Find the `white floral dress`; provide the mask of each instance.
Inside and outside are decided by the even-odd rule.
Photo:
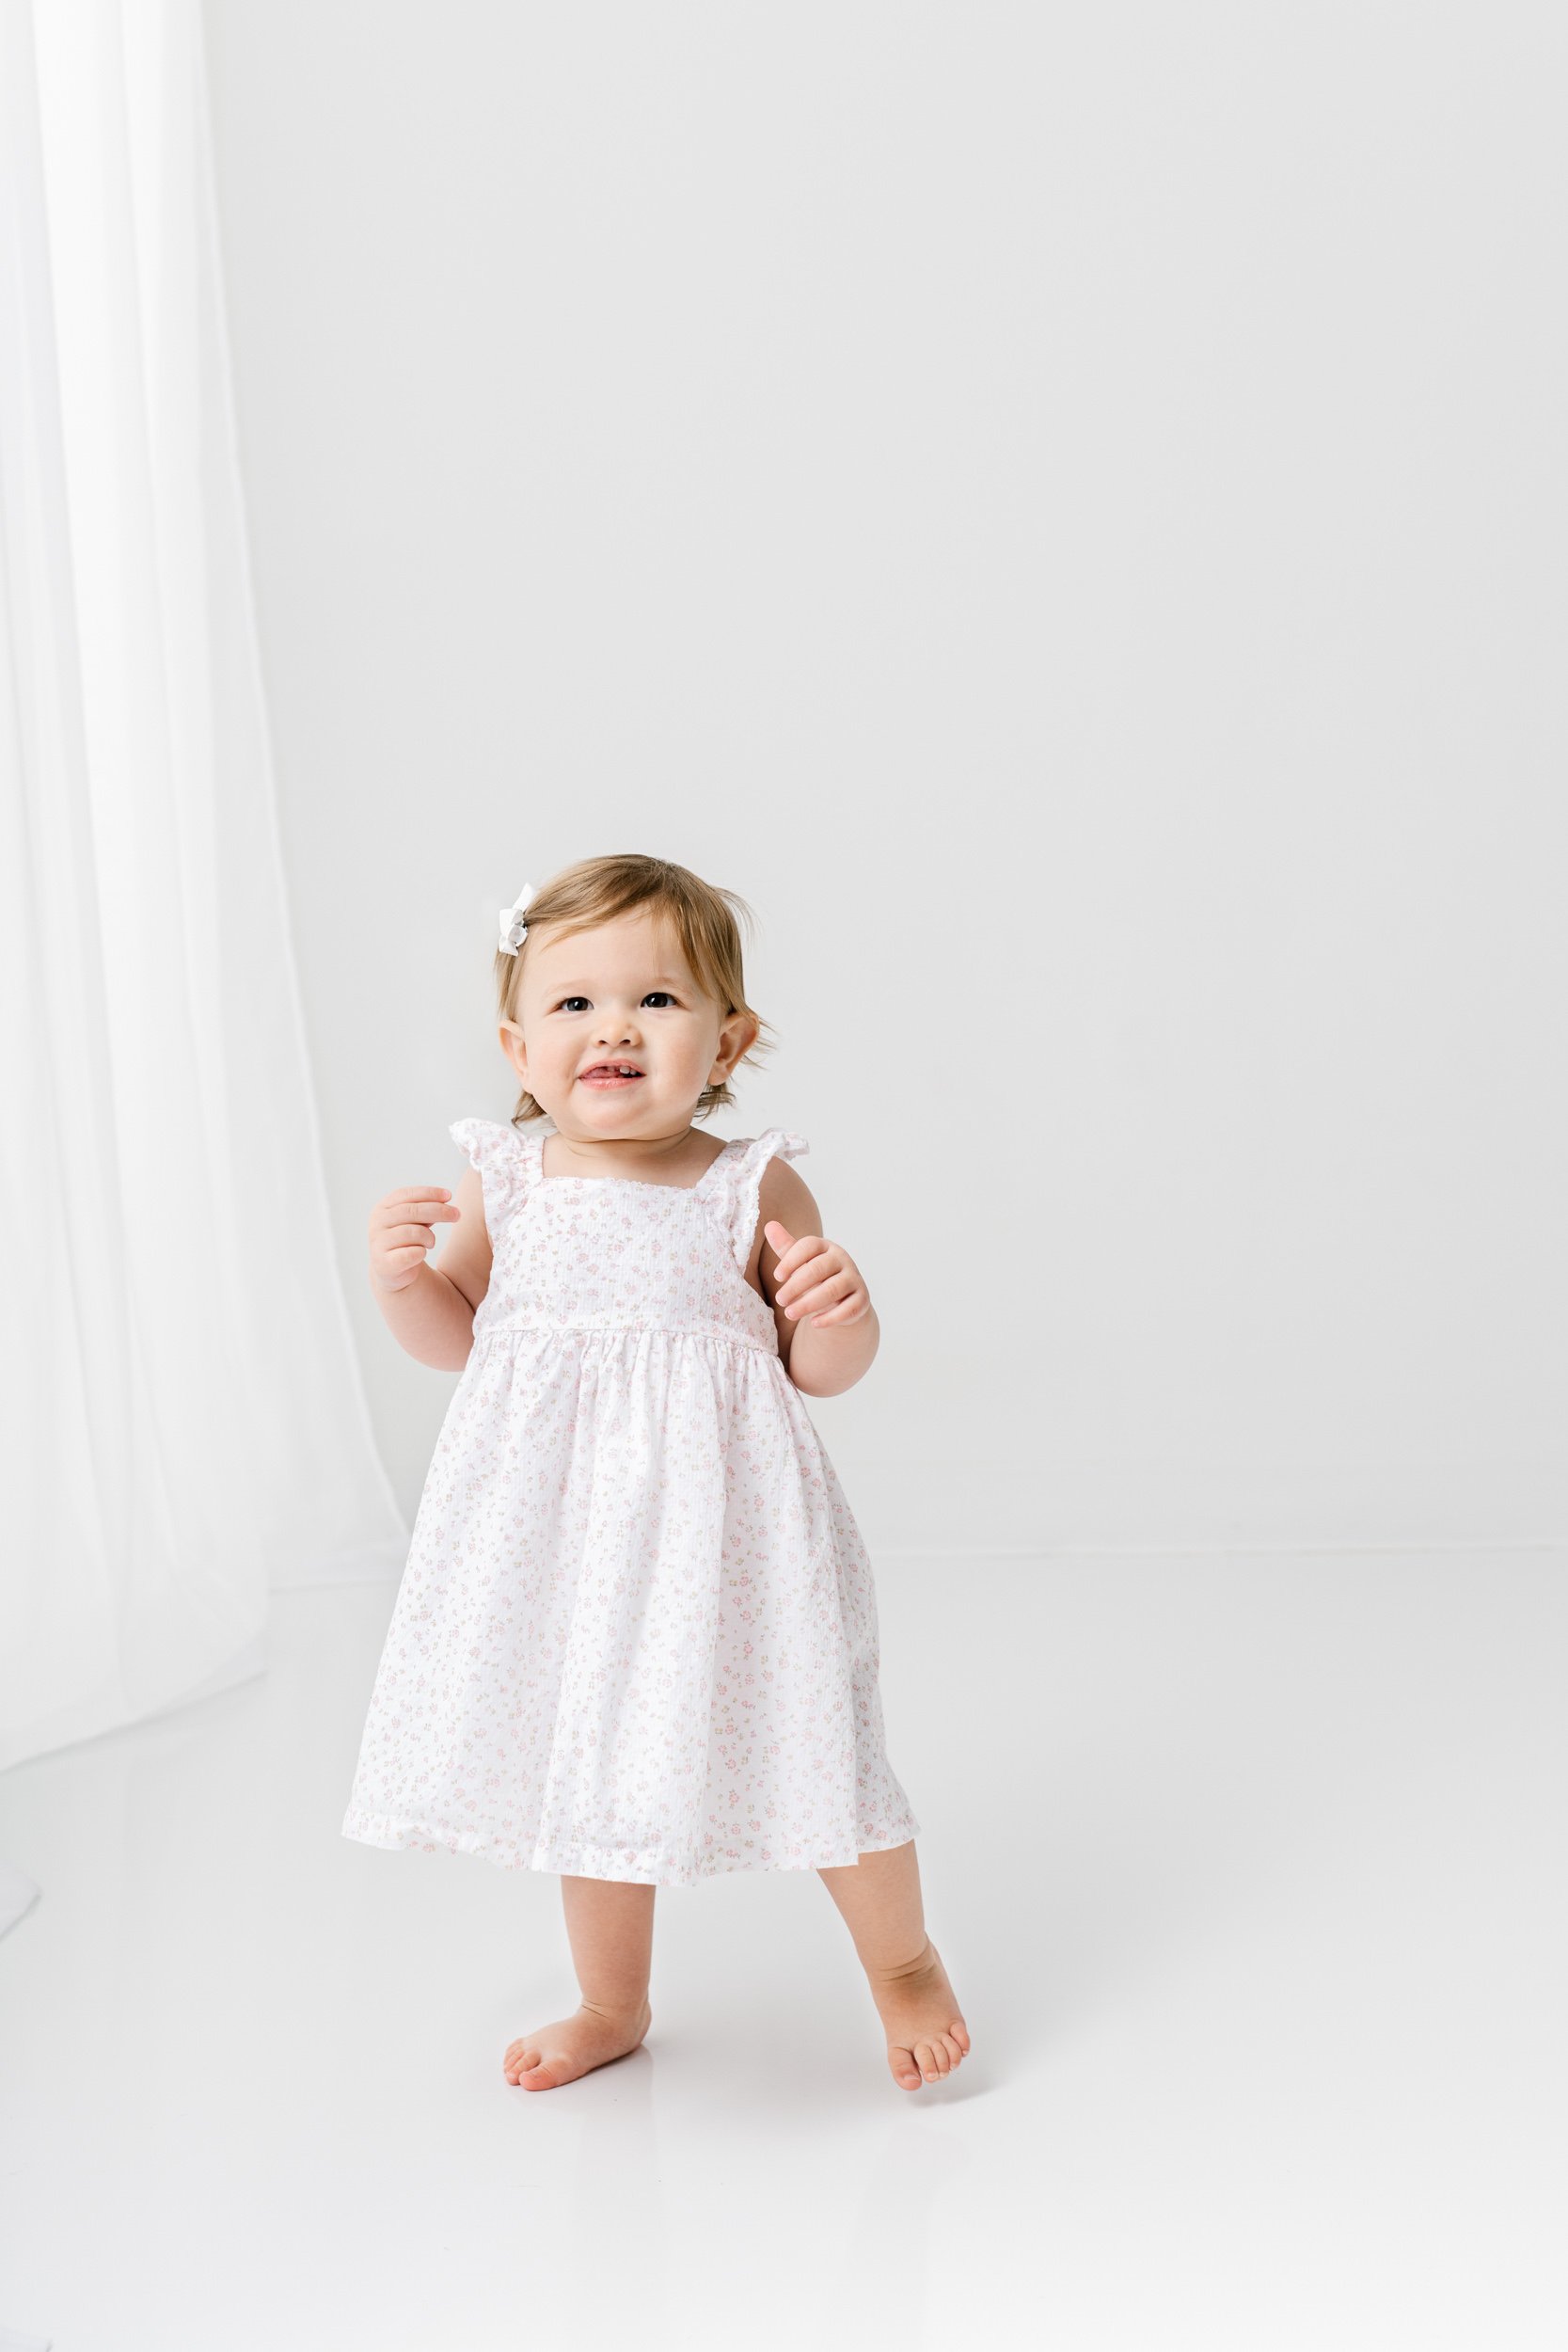
[[[480,1118],[450,1128],[480,1171],[494,1264],[468,1358],[437,1439],[368,1710],[343,1835],[371,1845],[481,1854],[502,1866],[656,1884],[689,1884],[727,1871],[838,1867],[917,1836],[918,1824],[885,1754],[872,1565],[832,1465],[779,1355],[773,1311],[746,1279],[767,1160],[806,1152],[805,1139],[779,1129],[728,1142],[694,1186],[542,1174],[545,1136]]]

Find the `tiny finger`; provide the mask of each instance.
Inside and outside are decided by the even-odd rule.
[[[838,1304],[841,1294],[835,1295],[835,1287],[847,1279],[841,1275],[833,1275],[816,1284],[800,1295],[789,1311],[797,1313],[826,1310],[831,1306]]]

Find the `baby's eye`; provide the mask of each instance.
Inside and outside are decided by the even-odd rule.
[[[579,1005],[586,1006],[589,1000],[584,996],[579,994],[562,1000],[556,1009],[570,1009]],[[664,990],[656,990],[645,993],[644,1003],[654,997],[663,997],[673,1003],[675,999],[672,992]]]

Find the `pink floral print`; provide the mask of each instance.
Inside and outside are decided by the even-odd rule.
[[[920,1834],[885,1752],[872,1565],[832,1464],[779,1356],[772,1311],[746,1279],[766,1161],[810,1149],[786,1130],[729,1141],[694,1187],[542,1174],[546,1134],[467,1118],[450,1130],[480,1171],[494,1265],[467,1359],[437,1440],[372,1694],[343,1835],[370,1845],[479,1854],[505,1867],[677,1886],[733,1870],[836,1867]]]

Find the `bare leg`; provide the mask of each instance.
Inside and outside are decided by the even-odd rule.
[[[821,1868],[818,1873],[848,1927],[887,2034],[889,2066],[897,2083],[911,2090],[948,2074],[970,2049],[970,2037],[940,1957],[926,1932],[915,1845],[912,1840],[887,1851],[863,1853],[856,1865]]]
[[[545,2026],[509,2044],[502,2066],[508,2082],[531,2090],[558,2087],[636,2048],[645,2037],[652,2018],[648,1999],[656,1886],[563,1875],[561,1882],[567,1931],[582,2000],[576,2015]]]

